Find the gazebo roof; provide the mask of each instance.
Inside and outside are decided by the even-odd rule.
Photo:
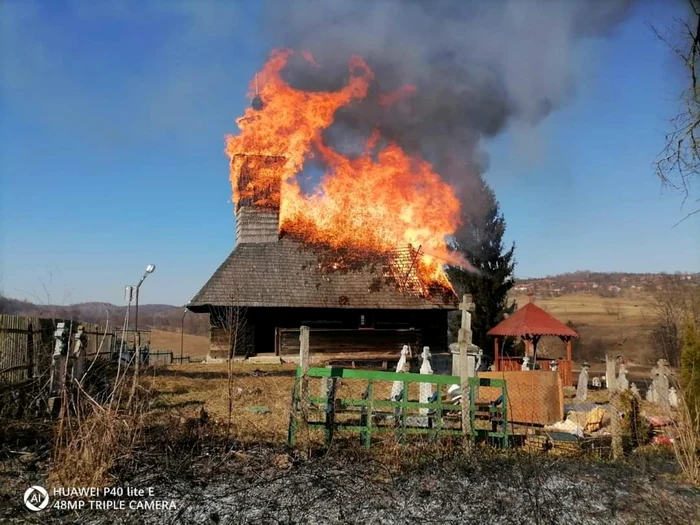
[[[567,326],[542,309],[530,302],[490,330],[487,335],[498,336],[548,336],[571,337],[579,337],[577,332]]]

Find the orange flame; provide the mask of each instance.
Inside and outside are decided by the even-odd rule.
[[[366,97],[374,73],[360,57],[352,57],[349,64],[349,78],[345,87],[335,92],[307,92],[291,88],[280,75],[293,51],[277,49],[258,76],[260,83],[259,94],[263,103],[261,111],[250,108],[237,121],[241,133],[226,136],[226,153],[232,161],[230,177],[234,192],[233,199],[237,205],[241,195],[270,187],[270,168],[261,170],[259,175],[241,180],[241,171],[233,159],[240,154],[285,157],[274,165],[274,176],[281,180],[279,197],[264,202],[279,202],[281,231],[301,237],[308,242],[317,242],[336,247],[357,247],[381,252],[408,245],[418,248],[425,254],[418,263],[421,278],[450,286],[442,267],[446,260],[455,260],[448,252],[445,239],[458,227],[460,206],[452,187],[445,183],[424,159],[409,156],[396,143],[381,144],[376,131],[366,143],[364,153],[356,158],[348,158],[322,142],[322,132],[332,125],[337,109]],[[295,177],[314,153],[319,155],[326,167],[324,176],[311,194],[304,194]],[[381,104],[390,104],[413,93],[415,88],[408,86],[379,99]],[[317,66],[312,56],[304,52],[303,58]],[[251,97],[255,94],[255,82],[251,86]]]

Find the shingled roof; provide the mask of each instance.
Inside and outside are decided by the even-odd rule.
[[[534,304],[530,302],[487,332],[490,336],[542,336],[579,337],[577,332],[555,318],[551,315]]]
[[[409,256],[409,264],[397,265],[393,263],[409,254],[397,253],[374,258],[362,256],[353,257],[351,252],[340,253],[324,248],[306,244],[290,238],[284,237],[276,242],[239,244],[190,302],[188,308],[194,311],[201,311],[211,306],[346,308],[393,309],[455,309],[457,298],[450,289],[417,290],[414,267]]]

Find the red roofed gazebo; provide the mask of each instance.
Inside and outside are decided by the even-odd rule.
[[[495,336],[494,345],[494,363],[496,371],[507,370],[520,370],[520,361],[516,358],[504,358],[499,355],[499,337],[520,337],[525,343],[527,356],[533,357],[541,370],[550,370],[550,364],[549,359],[537,359],[537,345],[541,336],[556,336],[566,343],[567,353],[566,361],[561,360],[557,363],[563,386],[573,386],[572,369],[572,351],[571,338],[579,337],[578,333],[533,303],[529,302],[489,331],[488,335]]]

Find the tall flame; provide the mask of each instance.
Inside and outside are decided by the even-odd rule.
[[[234,192],[233,199],[237,205],[240,198],[240,171],[233,160],[239,154],[284,157],[285,161],[277,165],[275,176],[281,180],[279,200],[281,230],[309,241],[337,247],[355,247],[382,252],[410,245],[426,254],[420,259],[418,271],[422,278],[449,286],[443,267],[445,260],[455,260],[447,251],[446,239],[459,225],[460,204],[452,187],[445,183],[425,160],[407,155],[398,145],[381,143],[377,131],[368,139],[363,155],[350,159],[322,142],[322,132],[331,126],[337,109],[366,97],[374,73],[360,57],[352,57],[349,64],[349,78],[345,87],[335,92],[310,92],[294,89],[282,79],[281,73],[292,54],[291,50],[276,50],[258,76],[261,84],[251,83],[251,97],[257,92],[263,103],[262,110],[250,108],[237,121],[241,133],[226,136],[226,153],[232,159],[230,177]],[[316,154],[323,162],[327,170],[311,194],[303,192],[295,176],[303,170],[305,161]],[[381,96],[379,103],[387,106],[414,93],[415,87],[406,86],[398,91]],[[245,184],[269,187],[269,170],[263,170]],[[310,54],[302,53],[304,59],[317,66]]]

